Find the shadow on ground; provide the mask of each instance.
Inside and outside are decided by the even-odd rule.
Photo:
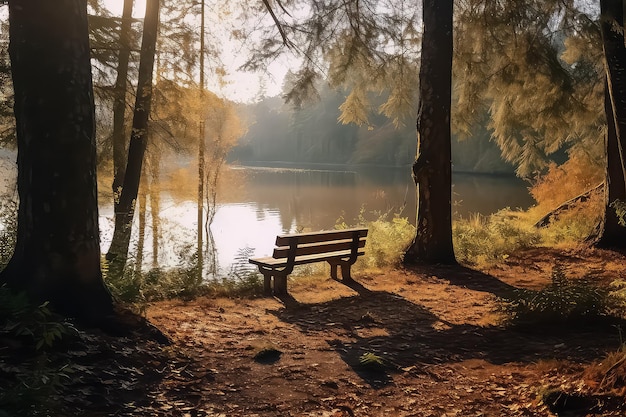
[[[330,336],[327,342],[360,377],[373,387],[382,387],[391,382],[390,374],[400,369],[414,369],[418,372],[429,365],[459,362],[472,359],[481,359],[494,364],[503,364],[512,362],[525,363],[563,359],[583,363],[602,358],[608,351],[617,349],[620,345],[619,332],[612,324],[588,326],[577,326],[575,322],[567,326],[540,326],[520,329],[491,326],[484,327],[466,324],[458,325],[446,322],[423,306],[391,292],[371,290],[359,282],[345,282],[357,295],[315,304],[299,303],[291,294],[283,297],[285,308],[270,312],[285,322],[295,324],[304,332],[327,332]],[[444,277],[450,284],[507,298],[516,288],[492,276],[463,267],[439,267],[430,270],[421,268],[419,272],[433,279]],[[363,365],[362,357],[367,354],[373,355],[385,365],[373,368]],[[334,337],[330,335],[339,333],[345,337]]]

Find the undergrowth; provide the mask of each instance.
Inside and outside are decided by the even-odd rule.
[[[365,253],[355,265],[355,269],[381,270],[380,269],[396,267],[401,263],[404,252],[409,245],[415,234],[415,228],[406,217],[401,217],[401,210],[397,213],[390,210],[384,213],[378,212],[367,212],[365,208],[361,207],[358,217],[355,221],[355,226],[367,227],[368,233]],[[337,221],[335,227],[337,229],[345,229],[353,226],[348,225],[342,215]]]
[[[3,285],[0,289],[0,347],[0,410],[10,410],[19,415],[31,415],[50,408],[50,402],[69,380],[72,367],[67,361],[56,359],[55,350],[63,340],[76,335],[77,331],[72,324],[53,313],[46,303],[39,305],[32,304],[24,293],[15,293]]]
[[[558,324],[567,323],[582,324],[617,315],[623,306],[618,303],[608,288],[596,285],[589,277],[575,278],[568,278],[560,265],[555,265],[552,271],[550,283],[544,288],[540,290],[518,289],[514,290],[507,299],[501,299],[496,310],[503,315],[503,324],[510,325]]]
[[[616,393],[622,396],[626,396],[626,344],[622,341],[621,345],[617,350],[608,353],[604,359],[598,362],[592,364],[584,370],[583,377],[587,385],[597,392],[611,392]]]
[[[115,298],[119,301],[130,304],[138,312],[144,314],[149,302],[177,298],[189,299],[203,295],[222,296],[256,296],[262,294],[263,287],[262,278],[256,272],[252,271],[239,260],[233,264],[229,273],[225,276],[207,279],[199,270],[196,251],[182,249],[179,256],[180,260],[177,268],[154,268],[144,271],[132,260],[128,261],[123,267],[114,267],[103,258],[102,262],[105,281]],[[242,254],[247,264],[247,257],[242,249]],[[183,255],[188,252],[192,255]]]
[[[459,262],[472,265],[483,265],[496,263],[506,259],[515,251],[536,246],[542,242],[541,232],[528,223],[522,212],[504,209],[488,216],[477,214],[473,215],[466,219],[459,219],[453,222],[453,240],[456,258]]]
[[[15,246],[17,233],[17,202],[10,200],[0,201],[0,270],[4,269],[12,255]]]

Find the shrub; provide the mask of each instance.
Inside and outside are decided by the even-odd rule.
[[[15,293],[3,285],[0,289],[0,340],[6,344],[0,352],[0,410],[12,411],[17,415],[29,415],[41,411],[43,416],[53,397],[69,382],[72,369],[66,360],[55,359],[58,354],[53,350],[58,343],[70,335],[78,334],[76,329],[51,311],[46,303],[39,305],[32,305],[24,293]]]
[[[505,259],[516,250],[536,246],[541,242],[540,232],[527,222],[521,212],[504,209],[488,216],[477,214],[472,216],[468,219],[459,219],[453,223],[453,236],[455,252],[458,261],[468,264],[481,265],[494,263]]]
[[[405,251],[415,234],[415,228],[406,217],[401,217],[400,213],[393,213],[391,209],[385,213],[376,212],[366,213],[365,207],[362,207],[355,225],[368,228],[368,234],[365,254],[355,266],[358,268],[360,266],[371,269],[377,269],[398,266],[401,262]],[[350,227],[341,216],[334,227],[338,229],[344,229]]]
[[[4,201],[0,203],[0,270],[2,270],[7,264],[13,252],[15,246],[17,233],[17,203],[14,201]]]
[[[614,303],[609,295],[609,290],[593,284],[589,278],[571,279],[567,278],[563,269],[560,265],[555,265],[551,275],[551,282],[544,289],[537,291],[525,289],[516,289],[508,300],[501,300],[498,311],[505,313],[505,324],[554,324],[566,322],[577,322],[581,323],[588,322],[596,318],[609,316],[614,310]]]
[[[133,305],[136,311],[143,314],[149,302],[179,297],[185,299],[207,294],[226,296],[252,296],[261,294],[263,289],[262,278],[247,265],[248,248],[241,251],[227,276],[206,280],[198,271],[197,253],[190,244],[180,250],[178,267],[165,269],[159,268],[153,268],[147,271],[142,271],[134,260],[128,261],[122,271],[112,271],[108,263],[103,259],[103,270],[107,284],[115,298],[120,301]]]
[[[50,348],[65,336],[75,331],[74,327],[68,322],[64,321],[50,310],[47,302],[40,305],[33,305],[24,293],[15,293],[9,289],[5,284],[0,287],[0,334],[4,333],[17,337],[23,337],[29,339],[36,350],[44,350]]]
[[[610,202],[610,207],[615,210],[618,221],[620,225],[626,227],[626,202],[625,202],[621,200],[616,200],[611,203]]]

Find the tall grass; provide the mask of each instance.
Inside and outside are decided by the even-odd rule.
[[[475,214],[466,219],[462,218],[453,222],[453,241],[457,260],[462,263],[473,265],[483,265],[496,263],[506,259],[517,250],[537,246],[542,242],[542,234],[529,223],[523,212],[504,209],[494,214],[487,216]]]
[[[2,200],[0,203],[0,270],[4,269],[13,253],[16,241],[17,233],[17,202],[10,200]]]
[[[177,266],[172,268],[152,268],[144,272],[132,257],[121,271],[112,271],[107,262],[103,259],[103,272],[105,276],[105,281],[115,298],[120,301],[131,304],[138,312],[143,313],[147,307],[148,303],[161,300],[176,298],[188,299],[203,295],[224,296],[254,296],[262,294],[262,279],[259,274],[244,267],[240,258],[247,253],[245,249],[241,251],[227,276],[209,279],[199,272],[197,252],[189,245],[182,248],[179,252],[179,261]]]
[[[453,239],[455,254],[460,263],[481,267],[492,265],[502,262],[517,251],[540,246],[571,246],[581,243],[594,229],[602,212],[599,199],[592,195],[592,198],[573,207],[565,214],[558,217],[546,227],[536,227],[535,224],[543,212],[535,206],[527,211],[506,208],[490,215],[473,214],[466,218],[460,218],[453,221]],[[341,216],[338,220],[335,227],[339,229],[357,226],[367,227],[369,231],[365,254],[354,267],[358,268],[376,270],[396,267],[401,264],[404,253],[414,237],[416,229],[407,218],[391,211],[385,213],[369,212],[362,208],[358,217],[349,223]],[[306,273],[314,273],[316,265],[307,268]]]
[[[415,235],[415,228],[406,217],[402,217],[401,213],[395,213],[391,210],[384,213],[376,212],[367,212],[364,206],[362,207],[358,217],[355,221],[355,226],[368,227],[368,233],[365,254],[355,265],[356,269],[378,270],[388,268],[397,267],[401,262],[406,249]],[[346,223],[344,218],[340,217],[335,226],[338,230],[352,227]]]

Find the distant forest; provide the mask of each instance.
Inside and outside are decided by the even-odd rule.
[[[395,127],[392,120],[373,111],[369,125],[342,124],[338,119],[340,115],[339,107],[345,100],[347,91],[334,91],[327,87],[321,87],[319,100],[299,109],[285,103],[282,97],[266,98],[256,103],[242,106],[241,111],[248,130],[229,154],[229,162],[247,164],[273,164],[280,163],[400,166],[409,166],[414,162],[416,150],[416,125]],[[454,137],[452,142],[453,170],[459,172],[494,174],[514,174],[515,167],[501,158],[500,148],[490,138],[490,134],[486,129],[469,138]],[[372,102],[383,101],[383,95],[371,98]]]

